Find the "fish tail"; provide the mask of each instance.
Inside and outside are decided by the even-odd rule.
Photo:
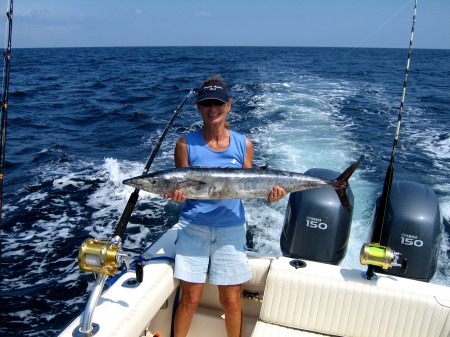
[[[363,158],[363,156],[361,156],[358,160],[351,165],[335,180],[333,185],[334,185],[335,190],[342,204],[346,210],[350,211],[350,204],[348,199],[347,196],[346,190],[348,186],[348,181],[351,176],[357,168],[361,162]]]

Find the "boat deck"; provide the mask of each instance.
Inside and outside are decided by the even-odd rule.
[[[305,260],[305,266],[297,269],[290,264],[292,259],[284,257],[277,258],[258,256],[249,256],[253,279],[243,285],[242,309],[244,317],[242,337],[284,336],[288,337],[309,336],[392,337],[450,337],[450,288],[388,275],[379,275],[371,280],[364,279],[361,270],[340,267]],[[93,321],[101,326],[97,337],[130,337],[151,336],[158,332],[161,337],[169,336],[174,302],[179,283],[173,276],[172,262],[166,259],[156,259],[145,262],[144,271],[144,281],[137,287],[126,287],[126,280],[134,278],[134,273],[128,272],[101,296]],[[200,307],[195,315],[189,337],[226,337],[224,321],[218,299],[217,287],[206,283]],[[148,256],[167,256],[174,253],[173,246],[177,232],[171,230],[153,246]],[[70,336],[80,323],[78,317],[60,336]]]

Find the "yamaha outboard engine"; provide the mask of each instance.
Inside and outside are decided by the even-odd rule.
[[[387,274],[405,277],[423,281],[428,281],[433,277],[436,270],[441,233],[442,218],[437,198],[434,192],[427,186],[417,183],[409,181],[394,181],[392,184],[383,227],[381,234],[380,244],[389,247],[402,254],[402,258],[407,259],[407,270],[403,273],[400,268],[382,269],[376,266],[375,271]],[[379,203],[379,199],[378,197],[376,208],[378,211]]]
[[[346,254],[351,224],[354,201],[353,194],[349,186],[346,191],[349,203],[346,207],[342,204],[335,190],[330,187],[326,187],[291,193],[288,201],[280,243],[283,255],[294,258],[302,258],[337,265],[342,261]],[[324,179],[333,180],[338,177],[340,173],[330,170],[317,168],[308,170],[304,174]]]

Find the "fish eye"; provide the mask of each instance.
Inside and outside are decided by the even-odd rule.
[[[151,178],[150,183],[154,185],[157,184],[157,180],[156,179],[152,179]]]

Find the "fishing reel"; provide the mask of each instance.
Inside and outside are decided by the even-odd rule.
[[[80,270],[87,272],[91,272],[102,275],[109,276],[117,274],[119,267],[124,263],[128,266],[128,255],[124,253],[121,249],[122,244],[119,235],[108,241],[104,241],[91,238],[86,239],[81,246],[78,255],[78,262]]]
[[[373,269],[375,267],[379,267],[385,270],[389,269],[393,267],[400,267],[402,272],[405,273],[407,268],[407,260],[405,257],[400,264],[401,257],[402,259],[402,254],[391,249],[391,248],[375,243],[367,244],[369,243],[364,243],[361,249],[360,254],[360,263],[363,265],[369,265],[368,270],[365,276],[370,280],[374,276]]]

